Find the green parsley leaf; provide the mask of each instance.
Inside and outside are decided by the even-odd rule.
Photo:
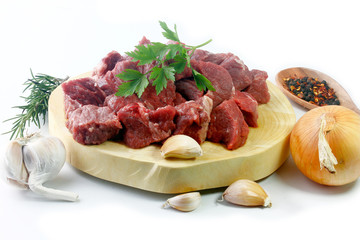
[[[196,85],[197,85],[198,89],[206,91],[204,90],[208,89],[212,91],[216,91],[214,87],[212,85],[210,81],[204,76],[195,70],[193,68],[192,71]]]
[[[164,57],[168,50],[166,44],[161,43],[157,42],[153,42],[153,43],[146,45],[140,45],[136,46],[136,50],[135,50],[131,52],[125,52],[128,56],[132,57],[134,62],[139,61],[138,65],[142,65],[149,64],[158,59],[162,59]]]
[[[175,81],[175,70],[173,67],[167,66],[163,66],[162,68],[156,67],[154,67],[150,76],[150,79],[155,79],[153,82],[153,87],[154,85],[157,93],[158,95],[167,85],[167,81],[170,80]]]
[[[116,77],[117,77],[125,81],[128,81],[137,79],[142,77],[143,75],[143,74],[136,70],[132,69],[126,69],[126,70],[116,75]]]
[[[165,76],[167,80],[175,81],[175,77],[176,69],[175,71],[174,67],[170,66],[165,66],[161,69],[163,69]]]
[[[114,94],[117,96],[122,96],[126,97],[131,95],[135,93],[140,97],[149,83],[149,82],[145,74],[140,73],[139,71],[131,69],[127,69],[116,76],[119,78],[125,81],[118,87],[118,91]]]
[[[186,50],[181,44],[168,44],[167,47],[169,50],[166,56],[166,60],[174,59],[177,55],[177,54],[181,54],[182,55],[186,54]],[[185,50],[185,53],[184,54],[184,50]]]
[[[187,59],[182,56],[178,55],[177,54],[174,58],[174,62],[169,65],[174,68],[176,72],[176,73],[180,73],[183,72],[187,64]]]
[[[166,23],[162,21],[159,21],[160,25],[165,32],[162,32],[163,36],[168,39],[171,40],[178,42],[180,42],[176,29],[176,25],[174,25],[175,32],[169,29]]]

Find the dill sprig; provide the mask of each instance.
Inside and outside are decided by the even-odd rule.
[[[41,126],[41,119],[43,119],[43,123],[45,123],[45,117],[48,110],[48,101],[51,93],[58,86],[63,82],[69,78],[67,77],[64,79],[58,78],[45,74],[40,74],[34,75],[31,69],[30,70],[32,78],[24,82],[25,88],[22,93],[29,91],[29,96],[21,96],[25,101],[26,105],[16,106],[12,108],[17,108],[21,110],[21,113],[12,118],[6,120],[3,122],[13,121],[13,125],[11,130],[3,134],[7,134],[11,133],[10,139],[21,137],[24,137],[24,131],[27,126],[30,126],[31,122],[35,124],[39,129]]]

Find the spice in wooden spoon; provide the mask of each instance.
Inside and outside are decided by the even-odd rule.
[[[336,95],[334,89],[328,86],[327,82],[324,80],[320,81],[318,78],[306,77],[300,78],[291,77],[283,79],[283,80],[288,90],[294,95],[308,102],[319,106],[334,105],[340,105],[340,101]]]
[[[295,95],[289,91],[285,80],[290,78],[301,79],[305,78],[311,79],[315,79],[321,82],[325,81],[329,88],[333,89],[334,93],[339,101],[339,105],[346,107],[356,112],[356,113],[360,114],[360,111],[349,95],[343,87],[331,77],[319,71],[307,68],[298,67],[291,68],[285,69],[279,72],[276,76],[276,82],[279,87],[284,94],[290,99],[304,107],[308,109],[312,109],[320,106],[319,105],[312,103],[311,100],[307,101],[306,99],[303,99],[299,96]],[[336,101],[333,103],[337,103]]]

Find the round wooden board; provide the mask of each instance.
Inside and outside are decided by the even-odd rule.
[[[212,143],[207,141],[202,144],[204,155],[194,160],[166,160],[160,154],[160,145],[154,144],[141,149],[131,149],[118,142],[108,141],[100,145],[85,146],[73,140],[72,135],[65,126],[64,105],[64,97],[61,85],[52,93],[49,100],[49,132],[63,141],[67,151],[67,161],[76,168],[93,176],[106,180],[153,192],[166,193],[179,193],[227,186],[239,179],[243,178],[258,180],[268,176],[278,169],[289,156],[289,136],[296,121],[294,110],[288,100],[278,88],[268,81],[271,98],[270,102],[259,106],[258,128],[251,128],[246,144],[240,148],[232,151],[228,150],[221,144]],[[89,72],[75,78],[90,76]]]

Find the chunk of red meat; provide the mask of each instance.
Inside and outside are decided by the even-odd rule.
[[[98,79],[97,82],[101,89],[108,95],[114,94],[118,90],[118,86],[120,86],[123,82],[124,81],[116,76],[116,75],[123,72],[124,70],[129,69],[138,70],[137,67],[137,63],[130,60],[122,60],[124,61],[117,62],[113,70],[107,72],[103,77]]]
[[[216,64],[219,65],[226,59],[227,55],[228,54],[222,53],[212,53],[208,51],[200,49],[196,49],[194,53],[191,58],[198,61],[211,62]]]
[[[176,88],[176,92],[180,93],[186,100],[195,100],[199,98],[204,95],[203,91],[200,91],[196,85],[195,81],[192,79],[181,79],[183,80],[176,81],[175,84]]]
[[[123,107],[131,103],[135,103],[140,102],[142,101],[134,94],[126,97],[121,96],[117,96],[114,94],[107,96],[104,102],[104,106],[108,106],[112,111],[116,113]]]
[[[235,94],[232,99],[233,99],[240,109],[243,114],[245,120],[249,127],[258,127],[257,121],[258,117],[258,110],[257,112],[258,105],[257,101],[248,93],[245,92],[235,91]]]
[[[168,106],[155,110],[151,110],[147,108],[141,103],[131,103],[124,107],[118,111],[118,117],[121,122],[125,127],[124,136],[124,141],[126,145],[132,148],[141,148],[149,145],[155,142],[159,142],[167,138],[171,135],[172,130],[175,129],[175,125],[173,121],[176,111],[173,106]]]
[[[200,61],[211,62],[221,66],[225,68],[229,73],[232,78],[233,84],[236,90],[243,90],[251,84],[252,80],[252,76],[248,68],[244,63],[239,57],[231,53],[213,53],[200,49],[196,49],[192,57],[194,59]]]
[[[145,45],[145,46],[151,43],[151,41],[144,36],[143,37],[139,42],[138,45]]]
[[[106,96],[104,92],[103,92],[92,78],[82,78],[78,79],[67,81],[62,84],[63,91],[67,95],[72,99],[77,101],[83,105],[91,104],[94,105],[98,106],[102,105],[104,101]]]
[[[224,67],[229,73],[232,78],[234,86],[236,90],[242,90],[249,86],[251,84],[252,80],[251,74],[248,68],[240,58],[231,53],[227,53],[229,54],[226,54],[226,57],[223,62],[221,62],[220,66]]]
[[[140,98],[141,100],[147,108],[154,110],[158,109],[156,108],[164,107],[169,105],[173,106],[174,104],[174,100],[176,99],[175,86],[174,82],[170,81],[167,82],[167,86],[158,94],[156,92],[155,86],[152,85],[153,80],[150,80],[148,86],[144,91]]]
[[[104,57],[98,65],[94,68],[93,73],[94,78],[98,79],[99,78],[103,77],[107,72],[112,70],[115,66],[117,62],[122,60],[122,56],[116,51],[111,51]]]
[[[235,101],[231,99],[232,100],[225,100],[212,111],[211,116],[207,137],[210,141],[217,142],[217,143],[221,142],[225,144],[227,149],[232,150],[236,149],[244,145],[246,141],[249,131],[248,125],[247,125],[241,112]]]
[[[176,94],[175,92],[176,96],[174,100],[174,105],[176,105],[174,106],[179,105],[187,101],[180,93],[176,92]]]
[[[185,79],[193,77],[193,75],[192,71],[190,67],[186,66],[183,71],[184,72],[178,73],[176,73],[175,76],[175,80],[177,81],[183,79]]]
[[[73,135],[74,140],[82,144],[89,145],[100,144],[116,136],[121,128],[121,125],[116,115],[107,107],[100,107],[92,105],[85,105],[73,111],[65,125]]]
[[[176,128],[173,134],[175,135],[180,134],[188,135],[194,139],[200,144],[205,141],[210,120],[210,113],[212,109],[212,101],[209,97],[204,96],[196,102],[191,100],[179,105],[175,107],[177,112],[175,118]]]
[[[62,87],[65,97],[64,96],[65,110],[65,114],[67,118],[71,112],[82,106],[91,104],[97,106],[102,106],[105,99],[106,95],[100,88],[92,78],[79,78],[81,79],[76,79],[64,82],[62,85]]]
[[[64,95],[64,102],[65,114],[65,118],[68,119],[71,113],[77,109],[78,108],[84,105],[75,100],[71,99],[69,95]]]
[[[259,104],[263,104],[269,102],[270,100],[270,95],[266,81],[268,77],[267,73],[265,71],[257,70],[251,70],[251,72],[253,79],[252,83],[246,90],[245,88],[245,92],[247,92],[253,96]]]
[[[212,84],[216,91],[207,91],[206,96],[210,97],[213,101],[213,105],[214,107],[220,104],[224,100],[230,99],[233,94],[234,88],[231,76],[227,71],[227,70],[220,66],[210,62],[205,62],[201,61],[191,60],[191,64],[194,69],[206,77]]]

